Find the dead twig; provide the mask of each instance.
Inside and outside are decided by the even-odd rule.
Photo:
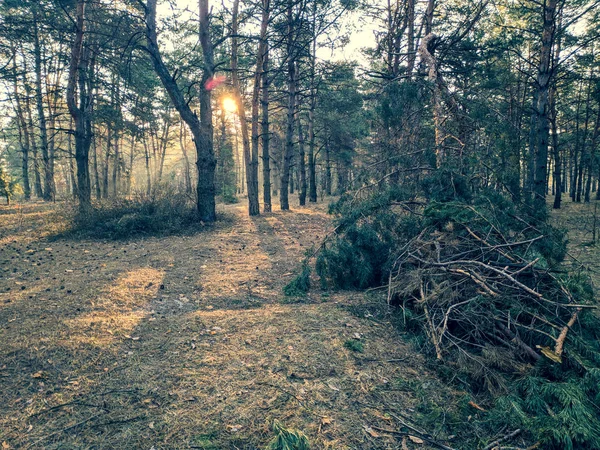
[[[512,439],[520,434],[522,430],[521,429],[517,429],[517,430],[507,434],[500,438],[487,445],[483,450],[491,450],[495,448],[501,443]]]

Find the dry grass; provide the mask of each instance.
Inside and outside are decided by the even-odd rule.
[[[411,415],[421,398],[409,389],[398,387],[397,380],[430,380],[421,360],[398,336],[385,315],[376,320],[351,314],[366,301],[364,295],[349,293],[328,297],[313,291],[303,304],[282,304],[281,288],[291,279],[306,249],[322,239],[330,222],[319,206],[286,213],[277,212],[254,219],[246,218],[243,205],[223,207],[235,220],[204,229],[193,236],[177,236],[122,242],[48,240],[44,237],[52,231],[52,206],[35,204],[0,212],[0,423],[0,443],[13,449],[260,449],[268,442],[273,419],[305,432],[315,448],[395,449],[401,447],[401,438],[363,427],[400,428],[394,416]],[[358,336],[364,344],[364,353],[352,353],[343,343]],[[408,448],[428,448],[408,441]]]

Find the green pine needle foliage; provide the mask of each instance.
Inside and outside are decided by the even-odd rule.
[[[468,423],[478,431],[461,433],[468,436],[465,448],[479,448],[490,443],[484,436],[492,436],[502,427],[525,430],[521,437],[546,449],[600,449],[600,317],[593,309],[583,308],[566,336],[561,362],[551,360],[541,349],[553,349],[559,333],[571,316],[574,308],[556,308],[521,295],[492,273],[490,281],[498,293],[490,296],[467,278],[459,278],[434,265],[424,266],[417,259],[405,256],[410,252],[435,261],[436,252],[449,260],[478,260],[501,268],[519,261],[530,261],[532,269],[519,272],[519,282],[557,304],[568,302],[567,297],[580,304],[594,304],[593,290],[587,275],[568,272],[562,264],[566,254],[565,232],[527,213],[508,198],[494,191],[471,193],[461,178],[445,176],[448,181],[433,177],[429,182],[430,189],[419,198],[397,188],[375,193],[362,199],[344,197],[330,209],[338,215],[335,236],[327,241],[317,256],[315,268],[324,286],[340,289],[363,289],[387,285],[391,272],[397,274],[396,302],[403,306],[406,327],[427,354],[435,355],[422,305],[418,300],[423,281],[439,288],[439,294],[433,293],[431,299],[443,312],[452,304],[468,301],[452,311],[452,316],[461,313],[460,319],[448,321],[448,331],[460,340],[460,350],[448,340],[444,341],[444,365],[452,375],[447,380],[456,383],[458,378],[462,389],[467,384],[472,395],[487,398],[489,408]],[[541,360],[534,361],[508,340],[494,331],[504,317],[522,324],[517,330],[520,340],[532,349],[540,349]],[[500,246],[507,258],[497,251],[482,257],[482,236],[491,249]],[[506,244],[512,242],[531,241],[528,245]],[[406,261],[401,267],[395,266],[399,260]]]
[[[310,289],[310,279],[311,269],[307,262],[305,261],[302,267],[302,272],[298,275],[289,283],[283,288],[284,294],[289,297],[298,297],[305,296]]]
[[[310,444],[308,439],[305,434],[298,430],[285,428],[279,421],[275,420],[273,424],[273,431],[275,436],[266,447],[265,450],[310,450]]]

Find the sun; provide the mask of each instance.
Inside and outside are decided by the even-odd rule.
[[[229,113],[233,113],[237,111],[237,105],[235,100],[231,97],[224,97],[222,100],[222,106],[225,111]]]

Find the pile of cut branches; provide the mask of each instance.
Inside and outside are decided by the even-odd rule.
[[[387,302],[399,304],[419,314],[437,359],[441,360],[454,349],[461,364],[470,367],[471,374],[482,379],[490,390],[505,389],[500,378],[490,368],[504,370],[521,369],[545,357],[557,363],[562,363],[566,340],[583,310],[593,308],[591,290],[586,290],[586,284],[562,271],[550,254],[544,254],[538,243],[557,238],[543,232],[557,233],[551,229],[542,230],[515,215],[508,217],[505,211],[496,211],[493,207],[483,210],[472,205],[454,202],[429,204],[425,211],[422,231],[408,242],[395,258],[390,271]]]
[[[528,431],[530,438],[546,448],[600,448],[600,325],[591,284],[584,273],[568,273],[561,264],[566,252],[565,234],[545,223],[529,218],[503,197],[494,193],[468,200],[432,201],[417,206],[413,198],[403,202],[394,197],[377,195],[377,199],[338,208],[341,214],[335,236],[325,243],[317,259],[316,269],[325,284],[345,288],[344,275],[367,271],[361,287],[386,287],[388,304],[400,307],[407,330],[416,330],[425,351],[437,359],[441,370],[469,385],[470,392],[489,399],[490,410],[484,422]]]

